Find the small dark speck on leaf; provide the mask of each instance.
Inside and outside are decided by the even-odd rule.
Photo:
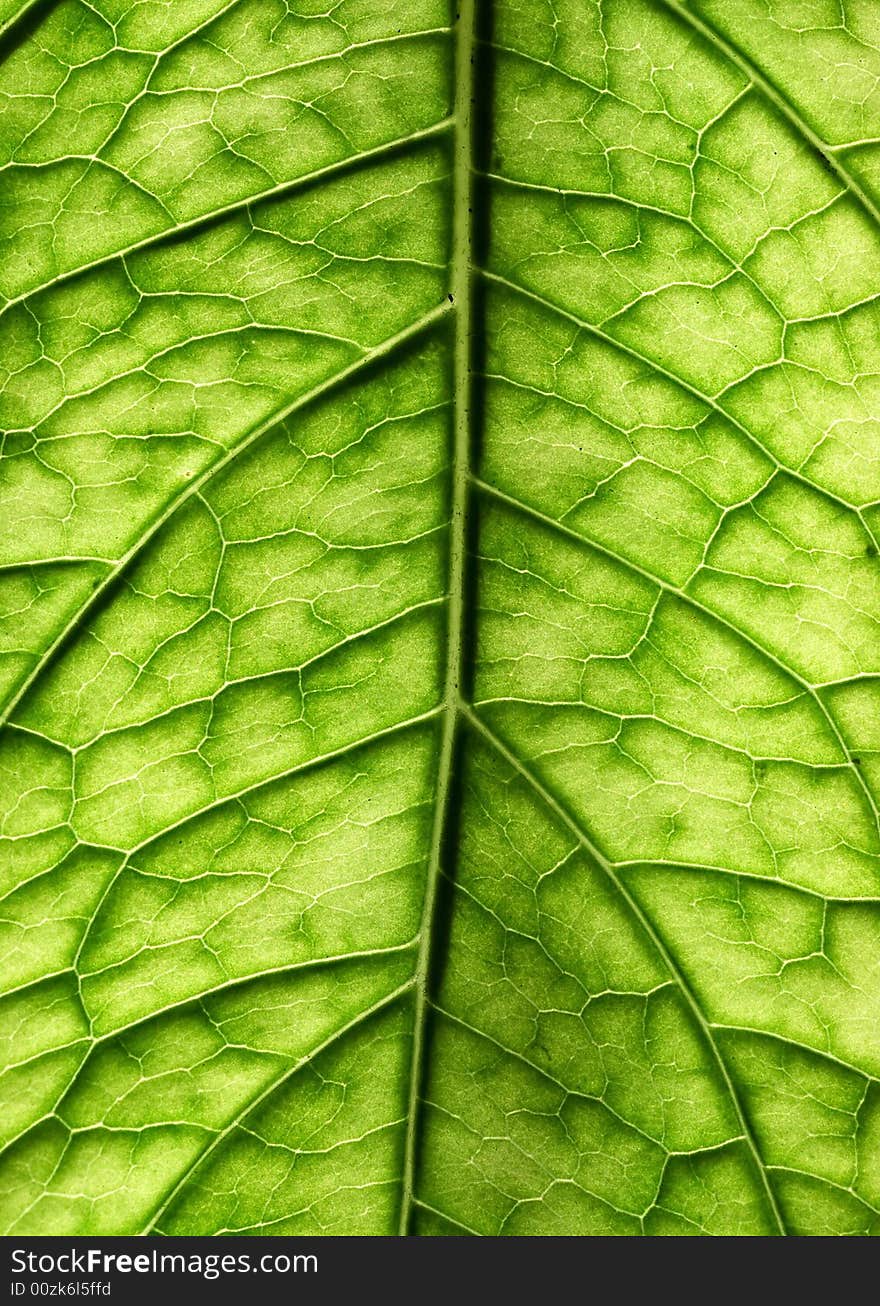
[[[861,766],[861,758],[857,756],[853,755],[851,758],[853,765],[857,766]]]
[[[878,556],[878,548],[875,544],[870,543],[865,547],[865,552],[866,556],[870,557],[874,557]]]
[[[448,293],[447,297],[450,303],[454,303],[454,296],[452,293]]]

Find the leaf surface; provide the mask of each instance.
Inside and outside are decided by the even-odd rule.
[[[342,1],[325,12],[305,0],[72,0],[0,3],[0,426],[0,850],[1,1228],[14,1234],[873,1235],[880,1229],[880,696],[880,332],[880,25],[871,0],[498,0],[449,8],[438,0]]]

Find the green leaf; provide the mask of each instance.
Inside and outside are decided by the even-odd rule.
[[[0,296],[0,694],[2,1231],[9,1233],[864,1235],[880,1233],[880,558],[880,20],[873,0],[463,0],[458,13],[439,0],[176,0],[0,0]]]

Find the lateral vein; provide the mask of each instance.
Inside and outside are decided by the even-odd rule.
[[[787,1230],[767,1173],[768,1168],[760,1152],[755,1135],[710,1024],[681,969],[642,908],[615,872],[613,866],[571,813],[516,754],[500,739],[472,709],[465,707],[464,712],[470,725],[489,745],[530,787],[564,825],[610,881],[646,934],[678,987],[687,1006],[700,1029],[725,1087],[763,1187],[767,1203],[779,1234],[785,1236]]]
[[[346,367],[299,396],[246,433],[220,458],[187,483],[143,531],[125,553],[108,571],[47,648],[0,714],[0,730],[4,727],[42,673],[71,636],[99,603],[107,591],[165,525],[188,501],[254,443],[296,412],[331,393],[374,363],[389,356],[400,347],[428,330],[448,313],[450,306],[445,300],[417,321],[365,353]]]

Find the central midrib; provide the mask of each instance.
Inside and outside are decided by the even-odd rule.
[[[456,16],[454,72],[454,128],[450,289],[454,312],[453,377],[454,396],[452,441],[446,651],[438,768],[426,887],[420,930],[415,982],[413,1037],[399,1226],[400,1236],[411,1234],[422,1108],[428,1064],[427,1032],[438,899],[447,846],[446,832],[450,813],[456,741],[463,708],[464,638],[467,574],[468,513],[471,491],[471,423],[474,208],[473,120],[476,0],[460,0]]]
[[[418,941],[418,957],[414,982],[414,1026],[406,1125],[399,1235],[411,1235],[414,1209],[420,1203],[415,1194],[423,1130],[422,1115],[430,1062],[427,1032],[435,976],[434,955],[438,931],[438,897],[444,872],[451,876],[456,855],[447,834],[454,804],[453,781],[459,727],[462,721],[483,728],[462,690],[470,635],[466,623],[470,497],[476,484],[471,465],[475,440],[472,425],[474,322],[475,313],[473,289],[477,271],[477,221],[475,187],[478,174],[475,155],[481,146],[475,134],[476,96],[475,62],[483,25],[478,29],[477,0],[461,0],[456,13],[454,75],[455,79],[452,241],[450,279],[454,318],[453,381],[454,394],[448,575],[447,636],[438,768],[426,890]],[[765,1194],[772,1221],[783,1236],[788,1233],[736,1086],[712,1037],[699,1004],[647,918],[613,875],[614,884],[624,895],[694,1012],[742,1125]],[[483,78],[479,87],[484,98],[492,96]]]

